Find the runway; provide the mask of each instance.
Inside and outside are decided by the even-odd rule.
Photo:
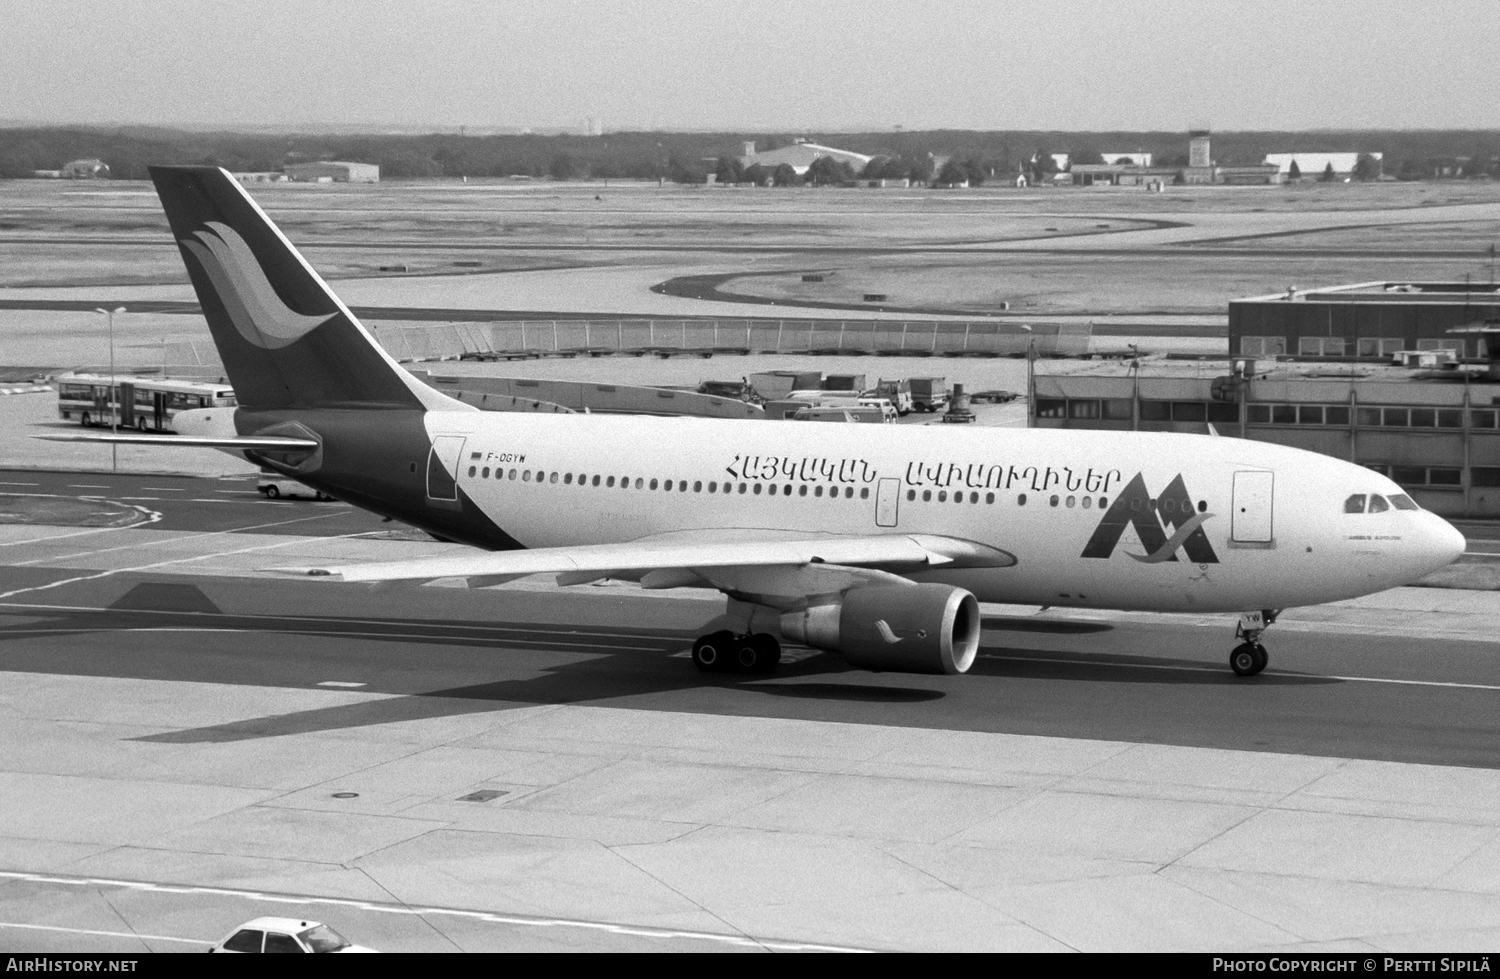
[[[251,480],[11,471],[0,472],[0,495],[45,494],[134,506],[148,515],[129,528],[0,525],[0,950],[196,949],[254,914],[298,913],[329,921],[359,942],[386,949],[1093,948],[1491,948],[1500,932],[1500,675],[1492,636],[1496,594],[1407,588],[1351,603],[1289,612],[1267,635],[1272,667],[1249,682],[1228,671],[1230,618],[987,607],[981,657],[966,677],[921,677],[851,671],[836,656],[796,649],[774,678],[705,677],[691,668],[686,645],[722,611],[722,598],[693,589],[647,594],[625,585],[560,589],[535,578],[492,589],[360,586],[292,579],[270,572],[314,553],[369,560],[448,549],[338,504],[259,501]]]

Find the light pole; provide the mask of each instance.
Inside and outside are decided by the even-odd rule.
[[[118,436],[119,398],[119,387],[115,372],[113,336],[113,315],[125,312],[125,307],[117,307],[112,309],[96,308],[95,312],[106,316],[108,325],[111,420],[112,433]],[[112,471],[117,471],[117,443],[111,442]]]

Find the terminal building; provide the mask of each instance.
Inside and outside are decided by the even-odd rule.
[[[1481,327],[1485,321],[1500,319],[1500,288],[1493,283],[1451,282],[1397,282],[1379,281],[1309,290],[1290,288],[1284,293],[1234,300],[1229,303],[1229,351],[1231,355],[1264,358],[1291,356],[1302,358],[1391,360],[1399,351],[1446,351],[1457,359],[1488,357],[1483,334],[1454,334],[1450,330]]]
[[[313,162],[289,164],[285,167],[285,173],[288,180],[295,182],[379,183],[379,166],[374,164],[339,161],[317,161]]]

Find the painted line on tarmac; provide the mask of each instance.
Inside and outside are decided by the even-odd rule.
[[[192,939],[128,932],[118,932],[10,922],[0,922],[0,928],[10,928],[105,937],[135,939],[143,941],[153,941],[172,942],[205,946],[210,946],[214,944],[212,940]]]
[[[237,619],[268,620],[280,623],[306,623],[328,625],[364,625],[390,629],[393,620],[357,618],[337,618],[267,613],[238,613],[144,609],[124,609],[108,607],[12,602],[0,602],[0,609],[35,611],[82,612],[187,616]],[[498,623],[479,625],[461,625],[442,622],[406,621],[405,625],[432,630],[421,635],[433,639],[432,631],[484,633],[466,638],[494,638],[493,634],[503,633],[534,634],[539,628],[532,626],[510,626]],[[653,637],[633,633],[623,633],[592,629],[575,629],[569,634],[578,637],[635,640],[645,640]],[[201,630],[232,631],[264,631],[204,626]],[[74,629],[30,630],[41,631],[78,632]],[[680,635],[663,637],[672,640],[690,638]],[[544,630],[549,627],[543,624],[539,627]],[[201,627],[182,627],[187,630]],[[330,630],[328,634],[340,634]],[[556,626],[560,630],[568,627]]]
[[[20,872],[0,871],[0,879],[83,887],[109,887],[161,894],[219,896],[274,904],[335,907],[397,915],[454,917],[481,922],[543,928],[575,928],[631,937],[701,941],[744,947],[785,951],[868,952],[872,950],[857,947],[763,939],[740,935],[634,926],[578,919],[529,917],[455,908],[414,906],[325,897],[304,896],[225,888],[185,885],[167,885],[148,882],[97,878],[78,878]],[[193,941],[188,939],[168,939],[179,941]]]
[[[251,629],[230,627],[193,626],[165,627],[106,627],[93,631],[117,633],[170,633],[263,635],[268,634],[294,635],[306,638],[333,638],[388,639],[421,641],[440,640],[449,644],[474,643],[485,645],[518,644],[523,648],[540,647],[559,647],[570,648],[589,647],[621,651],[651,652],[659,649],[659,642],[648,645],[624,645],[619,640],[591,641],[587,638],[570,639],[566,641],[535,638],[531,635],[517,636],[475,636],[455,635],[441,636],[430,633],[405,633],[388,631],[361,631],[286,629]],[[36,636],[50,634],[79,634],[80,628],[29,628],[22,626],[10,631],[11,636]]]
[[[1004,656],[980,653],[977,658],[1027,663],[1039,663],[1078,666],[1101,666],[1125,669],[1142,669],[1164,671],[1222,674],[1224,669],[1205,666],[1189,666],[1096,660],[1018,656]],[[1500,684],[1476,684],[1445,681],[1436,681],[1332,675],[1268,670],[1259,675],[1279,676],[1288,678],[1405,685],[1429,687],[1500,691]]]

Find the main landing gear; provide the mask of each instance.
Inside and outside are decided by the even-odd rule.
[[[742,636],[724,629],[698,638],[692,645],[692,660],[700,671],[722,673],[730,672],[767,674],[774,671],[781,657],[780,641],[768,632]]]
[[[1230,666],[1235,674],[1242,677],[1254,676],[1263,671],[1268,664],[1268,654],[1265,648],[1259,641],[1260,634],[1274,622],[1280,611],[1267,609],[1261,611],[1242,614],[1236,629],[1236,637],[1245,640],[1230,653]]]

